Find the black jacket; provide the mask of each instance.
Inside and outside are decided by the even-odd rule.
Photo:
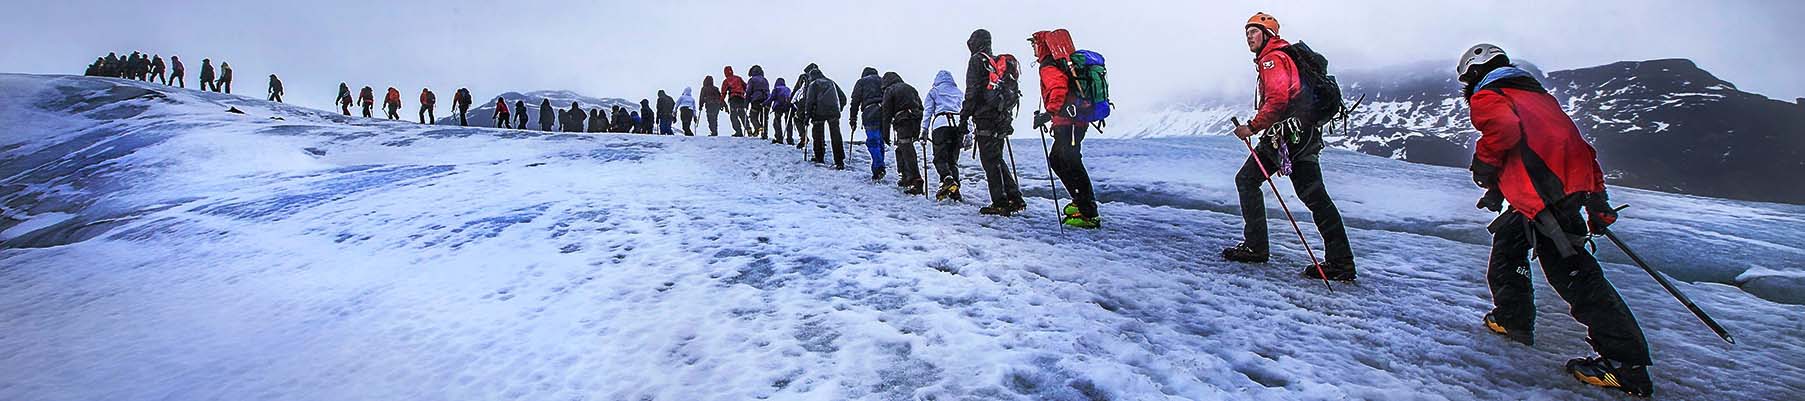
[[[663,91],[659,91],[657,103],[657,116],[658,120],[662,121],[675,118],[675,100]]]
[[[849,120],[855,123],[863,116],[866,120],[868,125],[877,123],[876,118],[876,109],[882,101],[882,79],[875,68],[868,67],[863,70],[861,78],[856,82],[850,97],[849,112],[852,113]]]
[[[553,121],[555,117],[555,112],[554,108],[549,101],[549,99],[544,99],[540,105],[539,116],[543,124]]]
[[[919,138],[923,110],[923,106],[919,93],[915,88],[903,81],[896,72],[885,73],[882,83],[884,90],[878,113],[881,130],[886,138],[891,138],[891,128],[900,127],[894,138],[908,140]]]
[[[703,82],[702,88],[700,92],[700,99],[701,105],[705,108],[711,108],[718,109],[726,106],[722,93],[719,87],[715,85],[712,76],[707,76]]]
[[[654,110],[650,105],[649,100],[642,99],[640,103],[641,107],[640,111],[641,119],[639,127],[642,132],[651,132],[651,128],[655,119]]]
[[[975,112],[981,108],[983,99],[982,91],[988,85],[989,75],[989,56],[991,52],[991,36],[987,30],[980,29],[973,32],[967,43],[971,56],[968,61],[968,66],[965,77],[965,97],[959,113],[961,117],[969,119]]]
[[[833,80],[826,78],[821,71],[816,70],[809,73],[811,81],[807,86],[806,110],[811,120],[837,120],[840,116],[840,111],[847,102],[846,94]]]

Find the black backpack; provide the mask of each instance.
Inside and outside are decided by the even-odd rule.
[[[1341,92],[1335,77],[1327,73],[1328,61],[1325,57],[1311,49],[1301,41],[1280,49],[1292,59],[1297,68],[1301,85],[1300,100],[1293,100],[1292,116],[1300,118],[1311,126],[1319,126],[1340,117],[1344,106]]]
[[[1015,57],[1009,54],[1004,54],[993,57],[986,54],[988,79],[986,87],[980,91],[984,107],[978,110],[978,114],[991,117],[998,120],[1007,121],[1013,118],[1022,96],[1019,86],[1020,67]]]

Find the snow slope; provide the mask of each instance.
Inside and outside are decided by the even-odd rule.
[[[1265,265],[1222,263],[1214,254],[1239,236],[1229,170],[1239,165],[1240,144],[1220,138],[1091,142],[1085,147],[1108,221],[1101,231],[1065,231],[1052,224],[1050,193],[1033,137],[1019,140],[1022,179],[1033,198],[1026,218],[978,217],[974,205],[936,206],[860,176],[809,166],[795,149],[733,138],[571,134],[433,126],[352,118],[258,101],[108,79],[0,74],[0,165],[0,374],[0,400],[182,399],[362,400],[421,399],[790,400],[1611,399],[1622,397],[1578,384],[1559,370],[1564,359],[1588,352],[1580,330],[1545,284],[1539,284],[1538,346],[1523,347],[1486,333],[1476,323],[1489,304],[1482,273],[1487,250],[1462,172],[1337,151],[1324,156],[1363,269],[1360,283],[1325,287],[1293,276],[1306,258],[1286,237],[1275,237],[1277,263]],[[1738,336],[1741,345],[1725,346],[1634,267],[1611,262],[1607,268],[1651,338],[1661,399],[1781,400],[1805,391],[1805,307],[1767,301],[1726,284],[1678,284]],[[1621,230],[1666,266],[1726,258],[1771,264],[1724,274],[1765,277],[1796,293],[1801,248],[1800,207],[1627,191],[1620,197],[1637,205]]]

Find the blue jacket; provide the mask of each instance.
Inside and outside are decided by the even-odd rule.
[[[935,129],[949,125],[946,118],[934,118],[937,114],[944,113],[958,114],[964,100],[964,93],[957,87],[957,83],[950,72],[942,70],[937,73],[932,87],[926,95],[924,100],[923,133],[930,133]]]
[[[774,110],[783,111],[787,111],[790,109],[792,93],[791,89],[786,86],[781,78],[780,78],[772,91],[769,101]]]
[[[677,102],[678,109],[695,109],[695,100],[693,97],[691,88],[686,87]]]
[[[761,67],[755,65],[749,72],[749,77],[747,81],[747,100],[753,104],[764,104],[768,102],[770,94],[770,86]]]

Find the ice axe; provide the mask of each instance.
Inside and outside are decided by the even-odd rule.
[[[1602,228],[1601,232],[1607,238],[1660,285],[1672,296],[1688,309],[1693,315],[1712,330],[1723,340],[1730,344],[1735,345],[1733,337],[1719,324],[1671,283],[1661,274],[1656,271],[1637,254],[1633,251],[1608,228]],[[1630,206],[1626,204],[1613,210],[1620,211]]]
[[[1333,288],[1321,264],[1315,256],[1307,240],[1289,209],[1282,195],[1271,178],[1271,172],[1266,168],[1248,139],[1240,137],[1250,152],[1250,156],[1261,170],[1265,181],[1269,184],[1279,202],[1281,207],[1307,253],[1325,286],[1332,292]],[[1231,117],[1231,123],[1238,128],[1242,126],[1237,117]]]

